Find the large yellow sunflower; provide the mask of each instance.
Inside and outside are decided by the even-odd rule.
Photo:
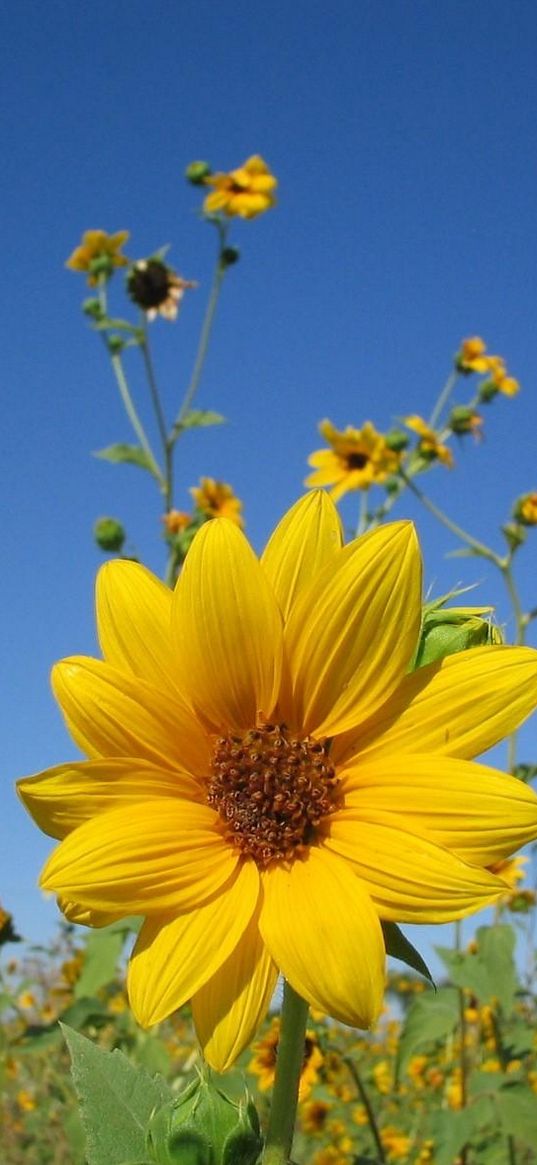
[[[267,1010],[279,971],[316,1008],[350,1025],[369,1027],[380,1013],[384,984],[384,945],[380,920],[434,923],[458,918],[495,900],[506,890],[502,880],[486,868],[537,836],[537,798],[523,783],[468,760],[512,730],[537,704],[537,653],[526,648],[482,647],[407,674],[420,626],[421,566],[414,526],[405,521],[387,525],[344,547],[335,506],[324,492],[312,492],[296,504],[281,521],[259,561],[238,526],[223,518],[204,524],[195,537],[174,594],[137,562],[107,562],[97,578],[97,621],[104,661],[75,656],[55,666],[53,686],[74,740],[89,757],[20,781],[18,791],[40,828],[61,840],[40,877],[43,889],[56,893],[67,916],[95,926],[132,913],[145,917],[130,963],[128,985],[131,1006],[140,1023],[151,1026],[191,999],[197,1032],[208,1062],[223,1071],[248,1044]]]

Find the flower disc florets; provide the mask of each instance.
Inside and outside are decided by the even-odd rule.
[[[292,739],[284,725],[268,724],[243,734],[217,738],[211,765],[212,774],[208,785],[207,800],[219,813],[227,827],[227,837],[246,856],[252,857],[260,867],[265,867],[275,860],[291,860],[300,856],[314,839],[315,831],[321,820],[338,808],[337,786],[338,780],[323,743],[312,738]]]

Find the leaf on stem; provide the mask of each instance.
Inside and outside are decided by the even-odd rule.
[[[141,446],[122,443],[117,443],[98,451],[94,451],[93,456],[114,463],[122,463],[131,464],[147,470],[160,482],[160,480],[154,464],[149,456]]]

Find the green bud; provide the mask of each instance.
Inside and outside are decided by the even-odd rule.
[[[211,173],[211,169],[208,163],[203,161],[196,161],[189,164],[185,171],[185,179],[193,185],[203,185],[205,180]]]
[[[232,246],[228,246],[222,249],[220,259],[221,265],[226,268],[235,264],[239,261],[240,255],[238,248]]]
[[[449,417],[448,424],[454,433],[460,435],[464,435],[470,433],[478,434],[482,423],[482,419],[475,409],[464,405],[460,405],[453,408]]]
[[[450,655],[476,647],[502,643],[500,630],[488,620],[482,617],[490,608],[448,608],[434,607],[425,610],[418,647],[413,665],[413,669],[438,661]]]
[[[114,518],[108,517],[104,517],[96,520],[94,524],[93,531],[94,537],[97,544],[102,550],[110,552],[120,552],[123,546],[126,538],[126,532],[121,522]]]
[[[101,278],[108,280],[114,272],[114,261],[112,256],[103,252],[90,260],[88,267],[89,274],[97,280]]]
[[[100,320],[103,316],[103,310],[99,299],[92,297],[83,301],[82,306],[82,310],[84,314],[96,320]]]
[[[392,429],[386,434],[385,439],[386,444],[393,452],[402,452],[409,446],[409,435],[398,429]]]
[[[213,1084],[208,1073],[193,1080],[177,1098],[157,1111],[150,1120],[147,1136],[147,1148],[155,1165],[255,1165],[262,1148],[262,1141],[256,1109],[247,1092],[237,1104]]]
[[[493,381],[489,380],[481,383],[479,390],[478,399],[480,403],[490,403],[498,393],[499,390]]]
[[[106,340],[109,352],[113,355],[116,355],[121,353],[125,347],[126,343],[125,339],[123,337],[113,334],[115,335],[109,335]]]
[[[516,521],[514,522],[508,522],[502,525],[501,529],[506,539],[509,548],[511,552],[515,551],[526,541],[526,530]]]

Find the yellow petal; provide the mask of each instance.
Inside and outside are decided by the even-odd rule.
[[[67,763],[18,781],[17,790],[26,808],[40,828],[52,837],[62,838],[88,820],[103,812],[156,798],[177,796],[187,800],[200,801],[203,797],[201,786],[190,776],[177,770],[158,769],[153,763],[133,758],[115,757],[84,762]]]
[[[429,923],[445,922],[463,917],[495,901],[505,888],[502,882],[487,870],[468,865],[447,850],[408,830],[404,823],[395,827],[391,815],[376,814],[376,820],[358,820],[353,813],[342,810],[329,819],[328,832],[325,843],[328,848],[350,861],[371,897],[382,919],[402,922]]]
[[[257,913],[252,919],[232,955],[193,997],[192,1004],[194,1022],[206,1061],[218,1072],[226,1071],[249,1044],[263,1020],[270,1004],[278,977],[278,970],[260,937]]]
[[[112,560],[104,565],[98,573],[96,588],[96,610],[99,641],[105,660],[116,668],[140,677],[155,686],[168,692],[179,684],[179,670],[177,658],[172,648],[171,625],[172,591],[141,564],[122,560]]]
[[[384,526],[348,545],[299,596],[293,608],[286,631],[286,641],[294,687],[292,708],[288,716],[306,732],[322,736],[342,732],[367,718],[385,701],[402,678],[416,643],[421,617],[421,563],[414,527],[407,521]]]
[[[194,775],[207,774],[210,756],[206,735],[191,712],[177,695],[173,699],[137,678],[133,678],[103,662],[83,657],[72,657],[56,665],[52,674],[53,689],[64,713],[70,732],[78,746],[91,758],[118,756],[138,757],[151,761],[158,767],[185,769]]]
[[[346,734],[334,742],[332,755],[337,763],[356,755],[396,754],[402,751],[436,753],[469,759],[485,751],[516,729],[537,705],[537,651],[526,647],[492,646],[473,649],[446,657],[443,661],[421,668],[405,678],[387,702],[357,731]]]
[[[58,899],[58,906],[61,911],[69,922],[97,929],[110,925],[116,921],[120,920],[126,916],[123,911],[118,913],[93,911],[61,896]]]
[[[234,952],[254,912],[259,894],[259,874],[254,862],[244,862],[237,870],[230,883],[221,888],[220,892],[202,905],[178,917],[160,916],[150,918],[145,921],[131,956],[128,975],[129,1000],[136,1019],[142,1026],[147,1027],[163,1020],[189,1000]]]
[[[327,562],[333,561],[342,544],[342,529],[338,513],[333,503],[326,493],[315,491],[302,498],[289,510],[272,535],[261,557],[261,563],[274,591],[285,621],[297,596],[313,579]]]
[[[262,876],[264,895],[260,924],[261,933],[273,958],[294,989],[313,1006],[345,1023],[366,1028],[375,1022],[381,1010],[384,987],[384,947],[379,920],[365,889],[350,867],[323,848],[311,848],[305,861],[296,861],[287,869],[277,864]]]
[[[282,639],[281,616],[268,582],[259,563],[245,537],[235,524],[225,519],[215,519],[206,523],[196,536],[189,551],[174,594],[173,622],[176,652],[188,663],[188,696],[199,716],[215,731],[220,731],[254,727],[259,711],[269,718],[274,707],[280,682],[282,662]]]
[[[161,798],[104,813],[80,826],[63,840],[45,865],[40,881],[42,888],[71,899],[93,910],[138,914],[161,913],[174,910],[192,910],[218,891],[233,874],[238,862],[237,855],[218,833],[218,819],[210,808],[184,801]]]
[[[537,797],[531,788],[515,778],[467,761],[433,755],[403,755],[395,758],[379,757],[374,763],[359,765],[342,773],[342,789],[345,795],[345,818],[361,822],[389,813],[395,829],[401,817],[402,827],[447,848],[468,862],[488,866],[508,856],[520,847],[537,838]]]

